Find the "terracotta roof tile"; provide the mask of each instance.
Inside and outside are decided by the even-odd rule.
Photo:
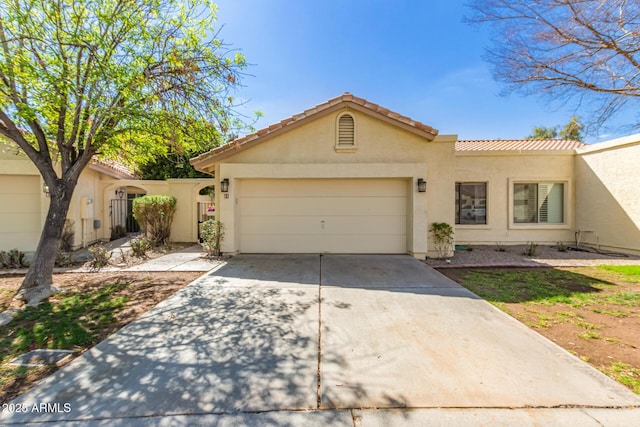
[[[584,143],[575,140],[553,139],[523,139],[521,140],[458,140],[455,145],[456,151],[508,151],[531,150],[569,150],[584,147]]]

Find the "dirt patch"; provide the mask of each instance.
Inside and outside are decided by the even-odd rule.
[[[69,298],[80,298],[87,295],[97,295],[92,301],[83,302],[82,309],[86,310],[73,319],[73,326],[81,325],[87,333],[86,341],[81,345],[50,345],[51,348],[67,348],[74,351],[73,356],[60,365],[39,367],[9,367],[9,361],[20,353],[15,349],[17,336],[30,334],[42,325],[45,315],[29,317],[13,321],[0,329],[0,340],[3,344],[0,350],[0,403],[7,402],[30,388],[36,383],[138,317],[145,312],[203,274],[198,272],[122,272],[78,273],[56,274],[52,277],[54,285],[62,288],[65,292],[53,296],[43,304],[51,308],[51,312],[58,316],[60,311],[55,308],[63,306],[67,313],[80,305]],[[22,302],[13,300],[13,296],[19,287],[24,277],[20,275],[0,276],[0,311],[10,307],[22,307]],[[37,338],[43,342],[36,342],[26,349],[44,348],[53,341],[51,337]],[[109,302],[118,301],[117,305],[111,305],[106,308],[101,308],[102,300]],[[96,316],[97,310],[101,310],[100,317]],[[69,321],[67,314],[62,320]],[[103,292],[109,286],[109,293]]]
[[[543,269],[503,269],[447,268],[439,271],[471,290],[539,333],[595,367],[619,380],[616,375],[611,374],[612,366],[623,366],[628,382],[621,381],[637,393],[640,368],[640,283],[628,280],[617,274],[600,270],[594,267]],[[545,294],[532,294],[531,289],[538,290],[541,286],[516,290],[521,285],[514,282],[514,291],[504,292],[505,285],[492,283],[507,274],[520,273],[522,277],[529,271],[537,271],[541,277],[546,274],[545,270],[559,273],[546,280],[553,281],[552,291]],[[484,281],[478,277],[479,273],[489,280]]]

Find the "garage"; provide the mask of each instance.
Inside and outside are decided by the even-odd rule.
[[[240,252],[247,253],[377,253],[398,254],[407,252],[407,191],[410,184],[408,179],[243,179],[239,182],[239,222]]]
[[[0,179],[0,234],[2,238],[0,250],[7,250],[15,248],[23,251],[32,250],[36,247],[40,236],[41,225],[40,210],[40,200],[41,188],[38,176],[18,175],[2,175]]]

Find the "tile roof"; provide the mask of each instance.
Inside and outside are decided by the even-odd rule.
[[[265,137],[276,132],[281,131],[288,127],[292,127],[304,120],[324,112],[328,113],[339,108],[342,104],[346,104],[358,110],[371,114],[378,114],[396,124],[426,136],[431,140],[438,134],[438,130],[422,123],[385,108],[379,105],[345,92],[344,94],[317,105],[300,113],[295,114],[276,123],[214,149],[195,158],[191,159],[191,163],[198,162],[218,155],[228,151],[241,149],[243,145]]]
[[[508,151],[531,150],[570,150],[583,147],[587,144],[578,141],[559,139],[524,139],[520,140],[460,140],[456,141],[455,148],[456,151]]]
[[[103,173],[104,172],[110,171],[114,177],[126,179],[127,178],[136,178],[135,174],[130,168],[123,164],[115,160],[105,159],[99,159],[94,156],[90,162],[90,166],[94,166],[102,169]]]

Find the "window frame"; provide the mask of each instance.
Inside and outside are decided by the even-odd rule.
[[[514,229],[571,229],[571,219],[573,214],[572,209],[572,202],[571,198],[572,190],[572,183],[569,177],[555,178],[538,178],[509,178],[508,216],[509,228]],[[537,212],[538,222],[515,222],[514,213],[515,215],[515,188],[516,184],[563,184],[563,221],[560,223],[539,222],[539,207]]]
[[[456,206],[454,206],[454,213],[455,216],[454,221],[455,227],[483,228],[489,227],[489,206],[488,202],[489,196],[489,181],[478,181],[472,180],[470,181],[455,181],[455,189],[454,202]],[[460,199],[456,200],[456,196],[459,190],[458,186],[465,184],[483,184],[485,187],[485,202],[484,206],[485,210],[485,223],[474,223],[472,224],[458,223],[459,215],[455,215],[456,210],[457,212],[457,205],[460,201]],[[460,205],[460,210],[462,208]]]

